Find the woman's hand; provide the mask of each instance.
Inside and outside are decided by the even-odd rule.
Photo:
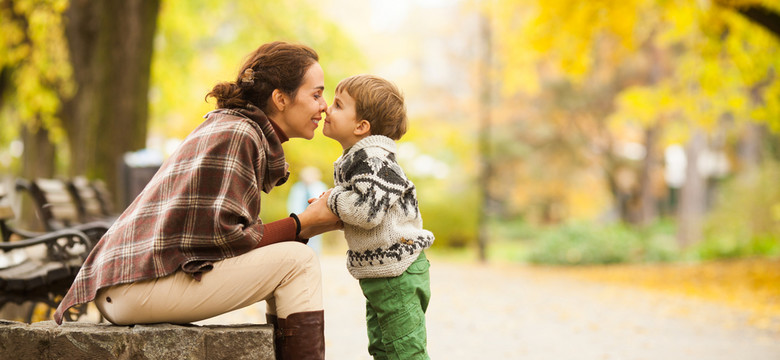
[[[336,215],[331,212],[327,205],[327,201],[331,188],[316,199],[310,200],[310,204],[302,213],[297,214],[301,225],[301,231],[298,237],[305,238],[309,238],[329,231],[338,230],[343,228],[343,224]]]

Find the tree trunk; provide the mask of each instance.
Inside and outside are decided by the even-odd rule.
[[[658,213],[655,176],[658,166],[658,152],[656,148],[660,131],[660,124],[658,122],[645,130],[645,144],[646,152],[642,166],[639,182],[640,186],[640,206],[638,220],[639,225],[648,225],[657,219]]]
[[[739,163],[741,167],[740,173],[745,174],[750,174],[759,168],[761,161],[764,128],[763,124],[751,123],[746,124],[739,143],[738,152]]]
[[[664,114],[659,114],[651,126],[645,129],[645,156],[640,173],[639,206],[638,223],[645,226],[650,224],[658,218],[659,208],[658,210],[657,174],[659,170],[660,159],[659,157],[661,152],[657,149],[660,138],[663,132]],[[649,85],[654,86],[668,76],[668,70],[665,65],[667,56],[663,50],[652,41],[647,43],[646,51],[651,61],[651,64],[648,75],[648,81]]]
[[[148,107],[148,92],[153,42],[160,2],[156,0],[119,0],[105,1],[73,0],[66,12],[65,32],[68,40],[78,90],[75,96],[63,104],[63,123],[68,136],[72,161],[69,172],[71,176],[85,174],[91,177],[103,179],[112,193],[118,196],[118,171],[124,153],[144,148],[147,133]],[[114,203],[122,203],[117,197]]]
[[[63,126],[66,131],[71,153],[70,175],[79,175],[86,174],[88,165],[94,161],[94,152],[96,136],[95,128],[100,118],[97,108],[94,104],[98,102],[97,81],[99,70],[94,60],[100,28],[99,4],[103,2],[91,2],[80,0],[73,0],[65,14],[64,29],[68,42],[74,80],[78,87],[77,93],[70,99],[64,99],[63,104],[62,116]]]
[[[774,11],[774,10],[762,5],[750,5],[750,6],[739,8],[738,12],[758,25],[763,27],[777,37],[780,38],[780,13]]]
[[[491,127],[491,91],[492,87],[491,74],[491,54],[492,50],[490,20],[487,14],[483,14],[481,19],[480,38],[482,45],[482,52],[480,56],[479,81],[480,85],[479,116],[479,156],[481,165],[478,185],[481,195],[481,202],[478,217],[478,254],[480,261],[487,261],[486,249],[489,237],[488,223],[492,200],[491,201],[490,185],[493,175],[492,161],[490,151],[491,141],[490,137]]]
[[[706,150],[707,142],[706,137],[702,130],[696,129],[686,149],[686,156],[687,160],[685,181],[680,191],[680,200],[678,210],[678,226],[677,239],[681,249],[699,241],[702,237],[702,221],[706,208],[706,180],[699,169],[699,160],[702,153]]]
[[[49,138],[49,132],[41,126],[32,129],[28,126],[23,126],[21,134],[24,145],[24,150],[22,156],[22,177],[28,179],[33,179],[41,177],[47,178],[54,176],[55,158],[55,149]]]
[[[40,125],[36,128],[31,128],[27,126],[22,127],[21,135],[24,146],[24,150],[22,154],[22,165],[21,178],[30,180],[38,178],[50,178],[54,176],[55,170],[55,147],[49,139],[49,132]],[[44,227],[42,222],[37,217],[32,197],[27,193],[22,193],[20,199],[20,209],[18,226],[27,230],[40,231],[44,231]]]

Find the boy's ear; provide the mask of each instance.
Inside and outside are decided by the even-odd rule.
[[[370,134],[370,128],[371,126],[369,121],[364,119],[365,120],[361,120],[357,123],[353,132],[354,135],[361,136],[368,134]]]
[[[271,99],[276,110],[280,112],[284,110],[287,104],[287,99],[284,93],[279,90],[280,89],[276,89],[272,92],[271,97]]]

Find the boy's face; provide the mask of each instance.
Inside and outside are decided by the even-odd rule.
[[[326,111],[326,117],[324,120],[323,133],[324,135],[337,141],[342,145],[343,149],[347,149],[356,143],[361,138],[355,134],[355,130],[358,123],[355,100],[349,95],[347,91],[343,90],[336,93],[333,101]]]

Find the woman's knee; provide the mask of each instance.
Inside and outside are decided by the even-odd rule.
[[[304,244],[299,243],[287,245],[289,251],[285,255],[285,269],[279,269],[286,274],[274,292],[274,303],[276,307],[276,313],[282,319],[292,313],[307,311],[322,310],[322,278],[319,260],[314,250]]]
[[[305,244],[297,242],[290,242],[290,246],[292,246],[294,250],[290,252],[290,259],[294,261],[298,266],[303,267],[308,267],[315,268],[318,273],[320,268],[319,263],[319,259],[315,251],[310,247]]]

